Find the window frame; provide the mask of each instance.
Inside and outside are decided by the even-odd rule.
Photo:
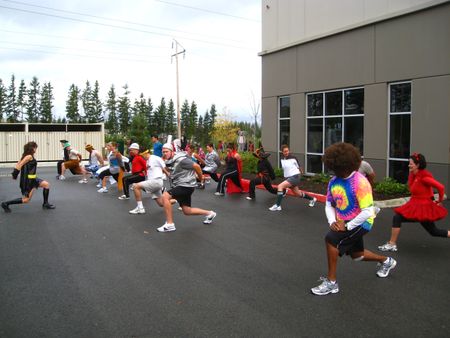
[[[291,110],[291,96],[289,95],[281,95],[283,96],[278,96],[277,103],[278,103],[277,124],[277,162],[280,167],[280,148],[282,144],[281,143],[281,130],[280,125],[281,125],[280,121],[289,121],[289,144],[290,142],[290,130]],[[281,117],[281,100],[285,98],[289,98],[289,117]]]

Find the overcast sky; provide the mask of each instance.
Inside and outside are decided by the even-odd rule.
[[[63,117],[69,88],[72,83],[83,89],[88,79],[93,86],[95,79],[99,81],[102,101],[106,101],[107,93],[113,83],[118,96],[123,94],[123,85],[128,84],[132,102],[142,93],[157,106],[162,97],[176,101],[175,59],[171,58],[176,49],[171,47],[175,38],[187,52],[179,57],[180,105],[185,99],[196,102],[202,115],[214,103],[219,113],[225,109],[238,120],[251,120],[253,98],[259,103],[261,94],[261,61],[257,54],[260,50],[261,40],[261,0],[166,0],[24,0],[20,1],[0,0],[0,77],[8,88],[12,73],[16,78],[16,87],[23,78],[27,86],[34,75],[42,83],[50,81],[54,89],[54,115]]]

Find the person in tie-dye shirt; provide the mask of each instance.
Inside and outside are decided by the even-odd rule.
[[[373,204],[372,189],[368,180],[358,171],[361,161],[361,157],[357,148],[347,143],[336,143],[326,149],[323,158],[323,162],[328,169],[334,172],[335,176],[329,181],[325,211],[330,228],[325,238],[328,262],[328,277],[321,277],[322,283],[318,286],[311,289],[312,293],[318,295],[325,295],[340,292],[336,279],[337,261],[339,256],[349,255],[356,261],[375,261],[379,263],[378,276],[383,278],[388,276],[390,270],[396,266],[396,261],[392,258],[376,254],[364,248],[363,236],[371,230],[374,221],[375,213]]]

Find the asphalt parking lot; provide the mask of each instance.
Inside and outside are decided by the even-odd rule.
[[[193,206],[214,210],[218,214],[212,225],[202,225],[203,217],[187,217],[174,209],[177,232],[159,234],[155,229],[165,222],[164,213],[148,196],[144,196],[145,215],[131,215],[127,212],[135,207],[135,200],[120,201],[115,186],[106,194],[97,193],[94,181],[78,185],[78,178],[68,175],[67,181],[56,181],[53,168],[38,168],[38,175],[51,183],[50,201],[56,205],[56,210],[42,210],[42,191],[38,190],[29,205],[11,205],[12,214],[0,213],[0,337],[340,337],[448,337],[450,330],[450,292],[447,288],[450,280],[450,240],[430,237],[418,224],[405,224],[400,236],[399,251],[391,254],[399,263],[389,277],[382,279],[375,276],[376,264],[341,259],[338,264],[339,293],[322,297],[311,295],[310,288],[318,284],[318,277],[326,275],[327,267],[323,237],[328,230],[322,203],[310,209],[306,200],[286,197],[281,213],[267,210],[274,203],[274,195],[258,189],[256,201],[248,201],[241,195],[214,197],[215,186],[211,185],[193,194]],[[366,248],[373,250],[388,239],[393,211],[384,208],[376,220],[373,231],[365,237]],[[0,201],[20,197],[19,183],[7,176],[9,169],[0,169]],[[439,227],[450,228],[449,217],[437,223]]]

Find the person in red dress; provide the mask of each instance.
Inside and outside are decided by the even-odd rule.
[[[408,184],[411,194],[411,198],[406,204],[394,209],[395,213],[393,218],[393,222],[390,240],[377,248],[382,251],[397,251],[397,240],[400,233],[401,224],[405,222],[419,222],[431,236],[448,238],[450,235],[450,230],[446,230],[437,228],[434,222],[447,216],[448,212],[441,204],[444,197],[444,186],[439,182],[435,180],[430,172],[425,169],[427,164],[424,155],[415,153],[410,158],[408,167],[410,172],[408,180]],[[433,188],[437,190],[440,198],[435,202],[433,195]]]

